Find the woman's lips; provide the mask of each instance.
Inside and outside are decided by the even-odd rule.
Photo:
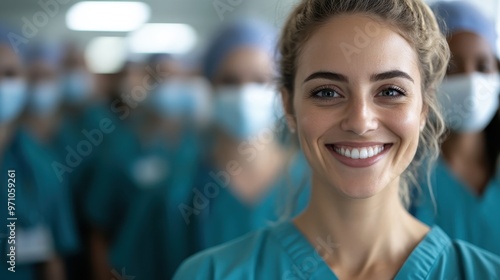
[[[337,143],[335,144],[327,144],[326,147],[334,157],[342,163],[348,166],[358,168],[366,167],[370,166],[374,164],[384,156],[393,145],[392,143]]]

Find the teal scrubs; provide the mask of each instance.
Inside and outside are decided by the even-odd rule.
[[[192,216],[194,223],[192,230],[195,231],[197,245],[196,251],[215,246],[239,237],[251,231],[264,228],[274,222],[292,217],[304,210],[309,199],[309,186],[310,170],[304,155],[299,151],[292,159],[290,164],[282,172],[260,200],[253,204],[244,203],[234,195],[229,186],[219,186],[217,195],[213,197],[211,193],[205,188],[208,184],[217,182],[209,173],[218,171],[213,168],[202,168],[198,178],[200,179],[195,185],[198,195],[194,197],[191,206],[200,212]],[[206,207],[197,207],[195,203],[204,204],[201,193],[206,201]],[[288,205],[292,205],[294,209],[284,209]],[[292,197],[296,201],[289,201]],[[285,212],[289,213],[287,217]]]
[[[125,267],[128,274],[143,279],[170,279],[180,263],[194,252],[188,230],[188,226],[179,211],[178,206],[189,201],[191,197],[195,171],[198,164],[203,145],[198,134],[194,131],[185,131],[180,144],[181,146],[170,154],[168,177],[155,187],[141,193],[130,205],[130,209],[121,229],[117,234],[110,251],[110,259],[112,266],[118,268]]]
[[[54,252],[61,256],[75,253],[79,246],[73,215],[67,197],[67,186],[58,180],[50,164],[57,158],[37,143],[24,130],[18,130],[0,161],[1,178],[7,185],[7,170],[16,170],[15,206],[16,226],[16,246],[24,246],[20,231],[26,232],[31,236],[30,240],[37,240],[36,245],[43,245],[47,240],[49,251]],[[6,227],[0,230],[1,260],[0,279],[32,279],[35,270],[34,266],[36,261],[23,263],[18,258],[16,268],[17,272],[13,274],[7,271],[6,260],[6,248],[11,245],[6,243],[7,239],[3,238],[8,234]],[[7,221],[7,187],[0,192],[0,205],[6,211],[0,211],[0,217],[3,221]],[[42,227],[45,234],[39,234]],[[37,258],[41,261],[45,260]]]
[[[68,114],[64,115],[60,128],[56,136],[51,145],[60,158],[59,162],[71,169],[58,169],[58,176],[69,186],[69,201],[75,213],[75,217],[81,244],[78,254],[66,260],[66,265],[69,279],[90,279],[92,276],[89,261],[89,243],[88,239],[90,230],[84,209],[87,195],[92,182],[98,172],[98,168],[102,166],[99,163],[105,159],[109,158],[108,154],[110,143],[115,142],[122,134],[124,125],[117,115],[112,113],[110,107],[102,104],[92,104],[91,106],[82,108],[75,108]],[[78,149],[84,140],[91,144],[91,151],[87,154],[70,155],[69,148],[79,153]],[[104,132],[101,128],[102,124],[106,124]],[[91,139],[83,133],[84,129],[89,136],[93,139]],[[80,159],[74,159],[77,155]]]
[[[202,233],[198,232],[200,225],[198,219],[186,222],[179,205],[191,205],[195,192],[193,186],[200,181],[199,174],[208,175],[208,171],[204,172],[194,168],[200,168],[200,158],[204,158],[202,149],[196,151],[196,147],[203,147],[199,140],[192,139],[196,141],[185,141],[186,151],[191,151],[182,157],[185,160],[177,160],[173,174],[164,188],[159,188],[146,194],[134,204],[127,222],[114,245],[111,251],[111,262],[113,267],[127,267],[126,273],[142,279],[171,279],[178,266],[191,255],[209,245],[199,243]],[[255,208],[244,208],[239,203],[234,209],[232,205],[226,205],[236,216],[220,228],[224,233],[223,237],[210,242],[223,242],[240,236],[254,229],[265,227],[269,221],[265,217],[272,217],[273,221],[277,219],[277,195],[282,194],[282,198],[286,198],[285,190],[276,188],[269,197]],[[305,159],[300,153],[294,160],[289,172],[286,182],[291,185],[289,181],[296,182],[300,179],[307,180],[304,176],[308,169]],[[299,205],[306,205],[308,197],[301,192],[297,200]],[[218,217],[210,216],[211,219],[226,218],[219,215],[224,213],[221,209]],[[286,179],[280,178],[282,183]],[[218,221],[216,227],[220,226]]]
[[[62,122],[61,127],[56,136],[53,145],[57,151],[61,159],[61,163],[72,169],[68,172],[61,171],[60,176],[63,180],[68,181],[72,195],[78,209],[82,209],[82,198],[85,197],[89,186],[97,171],[99,161],[104,158],[107,158],[109,147],[120,139],[124,131],[124,123],[115,115],[110,112],[109,109],[102,105],[95,105],[79,112],[75,112],[73,115],[65,116]],[[78,152],[78,147],[84,141],[90,142],[92,151],[88,154],[78,154],[80,159],[76,167],[70,165],[68,159],[75,162],[75,156],[68,157],[69,153],[68,148]],[[106,131],[100,130],[103,123],[110,124],[106,127]],[[99,134],[103,135],[100,138]]]
[[[175,280],[216,279],[234,280],[247,279],[289,279],[334,280],[338,279],[321,257],[318,252],[299,231],[292,222],[285,222],[253,233],[229,243],[207,250],[192,257],[182,264],[174,277]],[[500,258],[463,241],[453,241],[437,226],[432,228],[426,236],[412,252],[395,277],[396,280],[417,279],[494,279],[500,275]]]
[[[499,220],[500,206],[500,180],[498,176],[490,180],[483,194],[479,195],[473,193],[471,189],[458,179],[447,166],[443,159],[439,159],[431,175],[431,181],[435,203],[433,203],[432,198],[429,192],[428,184],[423,181],[422,188],[422,196],[416,199],[413,206],[412,214],[425,223],[429,225],[437,225],[443,229],[451,238],[464,240],[493,253],[500,256],[500,225]]]
[[[153,189],[163,184],[167,178],[167,174],[169,166],[169,153],[160,145],[152,145],[144,147],[131,130],[126,133],[122,133],[120,140],[107,147],[107,156],[100,158],[97,163],[97,171],[88,189],[84,203],[84,215],[88,222],[95,227],[101,230],[110,238],[114,238],[125,222],[130,207],[143,191]],[[152,176],[147,177],[150,172],[155,172]]]

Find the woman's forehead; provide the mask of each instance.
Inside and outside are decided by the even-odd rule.
[[[319,70],[341,72],[345,75],[352,76],[360,76],[397,69],[419,75],[417,55],[410,43],[396,32],[393,27],[383,22],[361,14],[337,16],[331,19],[317,29],[305,44],[303,49],[298,59],[298,66],[297,77]]]

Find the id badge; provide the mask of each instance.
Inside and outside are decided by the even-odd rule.
[[[31,263],[42,262],[49,260],[54,254],[54,247],[53,240],[50,229],[44,225],[39,225],[29,229],[23,229],[19,228],[16,233],[16,251],[17,259],[18,263],[23,264]]]

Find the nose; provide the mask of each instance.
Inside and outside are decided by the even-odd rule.
[[[366,97],[355,96],[348,101],[341,125],[341,129],[345,131],[352,132],[358,135],[363,135],[369,132],[377,129],[378,125],[374,106],[373,102]]]

